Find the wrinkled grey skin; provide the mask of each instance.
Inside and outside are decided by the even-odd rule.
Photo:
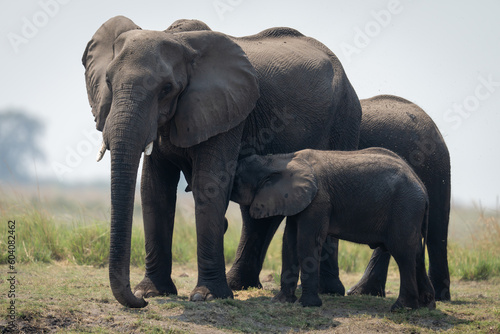
[[[229,201],[237,160],[248,155],[291,152],[305,148],[352,150],[357,147],[361,114],[359,101],[338,60],[324,45],[289,28],[272,28],[252,36],[236,38],[212,31],[202,22],[193,20],[176,21],[167,31],[143,31],[126,17],[116,17],[109,20],[98,29],[88,44],[83,57],[88,95],[98,130],[102,131],[104,144],[101,153],[109,149],[111,156],[111,225],[109,271],[111,288],[116,299],[127,307],[143,307],[147,304],[143,297],[178,293],[171,277],[172,241],[177,185],[182,171],[194,196],[197,234],[198,282],[189,299],[196,301],[233,296],[226,280],[223,251],[224,215]],[[145,152],[141,183],[141,194],[146,244],[146,273],[144,279],[131,291],[129,277],[131,229],[136,178],[141,154]],[[255,223],[243,206],[244,233],[261,234],[261,239],[247,241],[246,246],[257,249],[273,234],[280,222],[270,217],[265,228]],[[246,274],[239,263],[235,268],[238,274]]]
[[[447,256],[447,244],[450,204],[451,197],[450,160],[449,153],[445,142],[435,123],[423,110],[413,103],[402,98],[388,95],[383,95],[361,100],[363,112],[359,149],[378,146],[389,149],[405,159],[426,186],[429,198],[429,223],[427,245],[429,260],[429,276],[434,287],[436,300],[450,300],[450,281]],[[376,249],[362,278],[356,285],[349,290],[347,294],[365,294],[385,296],[385,285],[390,255],[381,249]]]
[[[363,113],[361,125],[359,148],[378,147],[386,148],[396,153],[408,163],[426,186],[428,193],[430,205],[429,210],[429,228],[427,244],[429,259],[429,275],[436,292],[436,300],[450,300],[450,283],[447,256],[447,240],[451,194],[450,171],[450,160],[447,146],[436,125],[428,115],[415,104],[400,97],[387,95],[381,95],[360,101],[362,106]],[[376,249],[361,281],[349,290],[347,294],[368,294],[378,296],[385,296],[385,285],[390,258],[390,254],[380,249]],[[328,237],[322,255],[320,286],[321,293],[337,294],[344,295],[345,289],[339,279],[339,271],[337,259],[338,251],[337,247],[338,243],[334,238]],[[246,272],[247,277],[258,277],[258,273],[252,273]],[[242,236],[242,243],[244,237],[251,240],[252,236]],[[260,283],[248,285],[258,287]]]
[[[395,259],[399,267],[401,284],[400,294],[391,309],[428,307],[435,308],[434,291],[425,270],[425,243],[428,215],[428,199],[425,187],[405,161],[390,151],[379,147],[352,152],[305,150],[294,153],[264,156],[250,156],[240,161],[236,173],[231,199],[243,205],[249,205],[249,213],[254,218],[261,219],[273,216],[288,216],[283,242],[281,290],[273,299],[284,302],[296,302],[295,292],[300,271],[302,294],[298,302],[305,306],[319,306],[323,303],[319,297],[319,271],[321,250],[327,234],[343,239],[386,249]]]

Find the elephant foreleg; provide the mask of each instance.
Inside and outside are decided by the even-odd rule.
[[[141,194],[145,237],[146,259],[146,273],[144,279],[134,288],[134,294],[138,296],[151,297],[161,295],[177,294],[177,290],[171,278],[172,260],[172,242],[175,212],[177,187],[180,175],[180,170],[169,162],[155,160],[150,156],[145,156],[141,184]]]
[[[215,136],[209,140],[198,145],[192,152],[193,167],[192,188],[195,204],[197,243],[198,273],[198,281],[196,287],[191,293],[190,300],[197,301],[206,300],[214,298],[225,298],[234,296],[226,281],[223,241],[225,229],[225,214],[228,206],[238,158],[240,145],[240,140],[235,141],[236,137],[240,138],[241,132],[233,130],[227,134]]]
[[[283,302],[287,302],[294,303],[297,299],[295,293],[300,271],[299,261],[297,253],[297,221],[288,217],[283,237],[282,256],[281,286],[279,292],[273,297],[272,301]]]
[[[223,245],[224,227],[224,213],[228,203],[214,201],[203,197],[205,196],[204,192],[193,189],[193,195],[195,196],[196,228],[198,243],[197,253],[198,263],[198,281],[196,287],[192,292],[190,296],[190,300],[195,301],[209,300],[215,298],[232,298],[233,295],[227,284],[225,273],[225,266]]]

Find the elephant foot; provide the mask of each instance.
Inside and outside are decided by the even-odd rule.
[[[431,310],[435,309],[436,308],[436,304],[434,296],[434,294],[425,292],[427,293],[423,293],[419,298],[419,307],[422,308],[426,307],[427,308]]]
[[[412,300],[411,301],[405,300],[400,297],[397,300],[391,307],[391,312],[395,312],[401,310],[405,310],[423,308],[427,308],[431,310],[436,309],[436,303],[434,299],[434,295],[430,293],[425,293],[420,296],[418,301]]]
[[[189,299],[191,301],[197,302],[200,301],[210,301],[214,299],[220,299],[233,298],[233,294],[231,290],[227,287],[212,288],[210,289],[206,286],[197,286],[191,293]]]
[[[438,301],[449,301],[451,300],[450,291],[449,280],[443,284],[442,282],[436,282],[431,279],[431,281],[435,291],[435,300]]]
[[[134,295],[139,298],[147,298],[159,296],[173,295],[177,295],[177,290],[173,281],[169,278],[167,283],[165,284],[154,283],[148,276],[145,276],[143,280],[134,288]]]
[[[437,290],[436,288],[435,300],[438,301],[449,301],[451,300],[450,291],[448,288],[444,288],[440,290]]]
[[[369,295],[373,296],[386,297],[385,290],[385,282],[378,281],[372,280],[367,280],[361,279],[359,282],[348,290],[347,295]]]
[[[298,301],[303,307],[318,307],[322,305],[322,301],[318,295],[319,294],[302,294],[302,295]]]
[[[405,309],[406,309],[403,304],[399,301],[399,298],[391,307],[390,311],[392,312],[396,312],[401,311]]]
[[[295,294],[288,294],[281,290],[272,298],[272,302],[289,303],[293,303],[297,301],[297,296],[296,298]]]
[[[326,279],[320,278],[319,294],[324,294],[337,295],[344,296],[345,294],[345,288],[344,286],[338,277]]]
[[[399,297],[396,301],[391,307],[390,311],[393,312],[401,311],[406,310],[416,309],[420,306],[418,306],[418,302],[410,303]]]
[[[227,282],[230,289],[235,290],[245,290],[249,288],[257,288],[262,289],[262,285],[259,279],[259,275],[254,273],[248,273],[242,274],[242,271],[237,269],[233,266],[227,274]]]

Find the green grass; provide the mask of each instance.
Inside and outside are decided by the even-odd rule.
[[[84,265],[102,266],[106,265],[109,254],[109,222],[87,219],[84,214],[76,214],[70,222],[55,215],[30,203],[14,206],[10,203],[2,203],[0,217],[2,221],[15,219],[16,223],[17,253],[17,261],[21,263],[39,262],[48,263],[55,261],[68,261],[75,264]],[[172,248],[173,262],[183,264],[196,260],[196,231],[194,217],[185,209],[177,211],[174,229],[174,239]],[[339,251],[340,266],[347,272],[355,272],[363,270],[372,252],[368,247],[345,242],[341,244]],[[226,264],[231,264],[234,260],[241,232],[241,222],[237,211],[228,211],[229,226],[224,238],[224,252]],[[143,266],[145,255],[142,221],[137,221],[133,224],[131,258],[131,264],[137,266]],[[281,259],[282,229],[279,229],[269,247],[264,265],[264,269],[279,271],[281,266]],[[0,264],[7,264],[7,252],[0,252]],[[5,240],[0,240],[0,248],[5,249]],[[4,223],[4,236],[8,228]]]
[[[454,260],[453,264],[450,268],[451,274],[466,280],[482,280],[487,279],[493,276],[500,276],[500,259],[497,254],[500,254],[500,224],[499,213],[495,212],[488,214],[483,210],[479,210],[477,216],[469,221],[473,231],[470,234],[470,238],[462,242],[458,241],[452,240],[449,249],[449,257]]]
[[[6,198],[0,200],[0,221],[16,220],[16,261],[22,263],[50,263],[54,261],[68,261],[75,264],[84,265],[102,266],[106,265],[109,254],[109,222],[95,219],[83,208],[65,199],[63,209],[56,204],[63,202],[57,197],[55,206],[53,202],[45,206],[53,210],[48,210],[35,199],[30,200]],[[196,229],[193,211],[181,204],[176,213],[172,251],[174,263],[184,264],[196,260]],[[241,232],[241,221],[238,212],[234,208],[228,212],[229,226],[224,239],[224,252],[226,263],[230,265],[234,260]],[[140,215],[140,205],[135,206],[131,252],[131,264],[135,266],[144,266],[145,250],[144,232]],[[264,268],[278,270],[281,262],[281,234],[278,232],[269,249]],[[0,252],[0,264],[7,263],[7,252]],[[3,224],[0,230],[3,235],[7,235],[7,224]],[[2,239],[0,243],[0,250],[6,249],[6,240]],[[64,213],[64,208],[71,213]],[[63,214],[53,214],[59,211]]]
[[[196,267],[191,264],[174,266],[173,277],[179,292],[179,296],[168,296],[149,299],[149,305],[143,309],[127,309],[116,302],[108,285],[108,273],[106,268],[97,268],[55,262],[51,264],[31,263],[19,265],[16,304],[18,332],[97,333],[182,333],[216,332],[233,333],[285,333],[302,332],[329,333],[333,332],[346,333],[378,332],[383,333],[432,333],[437,331],[451,333],[498,333],[500,329],[500,297],[498,288],[500,279],[496,278],[474,282],[452,278],[453,302],[438,302],[436,310],[424,309],[391,313],[389,309],[396,299],[400,279],[391,271],[388,280],[388,294],[386,298],[367,296],[334,296],[322,295],[323,306],[318,308],[304,308],[296,304],[272,303],[271,299],[279,287],[275,282],[264,282],[264,289],[250,289],[246,291],[235,291],[235,299],[217,300],[204,303],[188,302],[188,296],[196,281]],[[143,274],[143,268],[131,267],[131,283],[139,282]],[[346,286],[351,286],[359,279],[359,275],[342,273]],[[0,298],[0,309],[6,309],[8,298]],[[6,324],[5,318],[0,316],[0,332]],[[7,266],[0,264],[0,271],[7,272]],[[0,283],[3,292],[7,287]]]
[[[186,333],[217,330],[225,332],[281,332],[306,331],[331,332],[338,326],[341,332],[363,332],[367,331],[420,333],[443,331],[454,333],[475,332],[500,333],[500,307],[498,290],[500,276],[500,211],[477,208],[455,208],[451,215],[449,242],[449,261],[452,278],[452,302],[439,303],[436,310],[422,310],[392,313],[388,312],[399,291],[399,279],[396,265],[392,260],[387,285],[387,298],[363,296],[321,296],[324,305],[320,308],[302,308],[296,305],[270,303],[270,299],[278,291],[281,262],[282,225],[268,249],[261,278],[265,289],[251,289],[247,291],[235,291],[235,300],[218,300],[208,303],[187,302],[189,294],[196,283],[196,235],[192,202],[181,196],[178,202],[173,241],[173,278],[180,295],[153,299],[146,309],[138,310],[126,309],[116,302],[109,288],[106,268],[109,250],[109,201],[107,194],[91,193],[81,197],[69,196],[28,197],[19,195],[12,197],[2,195],[0,191],[0,270],[7,272],[7,221],[16,219],[16,249],[18,277],[18,320],[24,331],[109,333],[126,332],[149,333]],[[341,269],[341,279],[347,288],[357,283],[373,251],[369,247],[341,241],[339,248],[339,265]],[[139,203],[135,205],[131,260],[131,286],[141,281],[144,274],[144,234]],[[233,262],[241,231],[241,220],[238,208],[231,204],[227,214],[229,226],[224,239],[225,258],[228,269]],[[5,309],[8,298],[0,299],[0,308]],[[7,291],[5,285],[1,285],[3,293]],[[3,323],[0,317],[0,331]]]
[[[0,221],[16,220],[16,249],[17,263],[51,263],[55,261],[65,261],[80,265],[105,266],[109,255],[109,218],[105,217],[109,209],[93,196],[83,204],[74,199],[68,198],[61,200],[61,196],[40,200],[39,195],[27,200],[19,195],[15,197],[3,196],[0,200]],[[481,208],[468,209],[458,208],[452,211],[450,226],[449,247],[449,263],[451,275],[466,280],[481,280],[500,275],[500,231],[500,214],[498,210],[489,211]],[[196,261],[196,239],[193,201],[185,196],[180,196],[177,207],[172,254],[174,263],[184,264]],[[369,247],[341,241],[339,248],[339,266],[343,271],[356,273],[363,272],[373,251]],[[241,231],[241,220],[239,210],[236,205],[231,204],[227,214],[229,226],[224,238],[224,253],[227,266],[233,263]],[[131,265],[140,267],[144,266],[145,251],[144,246],[144,235],[140,210],[140,202],[135,206],[131,254]],[[272,270],[276,276],[280,274],[281,260],[281,247],[283,226],[281,226],[270,245],[264,264],[264,269]],[[7,264],[7,238],[1,238],[0,243],[0,264]],[[7,224],[3,223],[0,228],[3,236],[7,236]],[[391,260],[391,268],[396,268],[395,262]]]

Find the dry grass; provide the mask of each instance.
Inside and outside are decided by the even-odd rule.
[[[193,203],[190,195],[181,195],[178,202],[174,239],[174,279],[179,290],[179,296],[153,299],[148,307],[142,310],[127,310],[116,303],[109,289],[106,266],[109,249],[109,195],[105,189],[87,190],[83,193],[73,189],[67,192],[56,189],[27,191],[12,194],[0,187],[0,221],[16,220],[16,239],[18,267],[17,323],[19,332],[66,332],[113,333],[117,332],[154,333],[211,332],[408,332],[412,333],[442,331],[454,333],[473,332],[500,333],[500,258],[500,211],[480,208],[454,208],[451,218],[449,241],[449,260],[452,277],[452,303],[439,303],[436,311],[423,310],[393,314],[388,312],[397,295],[399,284],[396,265],[391,261],[390,276],[387,286],[387,298],[323,296],[324,305],[320,308],[304,309],[295,305],[271,304],[270,299],[278,287],[276,281],[281,265],[281,228],[274,239],[267,254],[261,279],[266,289],[237,292],[234,300],[219,301],[198,304],[188,302],[187,297],[196,283],[196,238],[194,226]],[[341,278],[347,289],[359,279],[371,253],[367,246],[341,242],[340,255]],[[138,283],[143,276],[144,255],[144,239],[139,201],[135,206],[132,248],[132,284]],[[227,214],[230,225],[225,237],[225,255],[228,268],[233,260],[241,229],[241,222],[238,208],[231,204]],[[0,263],[7,263],[7,238],[0,237]],[[1,298],[0,309],[6,309],[9,299]],[[2,293],[7,292],[7,281],[1,281]],[[0,229],[1,236],[7,236],[5,223]],[[8,268],[3,264],[0,268],[5,273]]]
[[[235,300],[217,300],[205,303],[187,302],[188,295],[197,280],[195,266],[191,264],[174,266],[173,277],[179,291],[179,295],[151,299],[147,307],[139,310],[127,309],[118,304],[112,295],[108,284],[107,269],[58,262],[53,264],[27,264],[19,266],[16,302],[17,310],[16,333],[38,333],[47,332],[70,333],[279,333],[302,332],[327,333],[365,333],[388,332],[423,333],[442,331],[449,333],[500,333],[500,282],[498,278],[479,281],[452,280],[453,292],[453,302],[438,302],[436,310],[430,311],[426,309],[410,312],[389,313],[390,307],[397,297],[399,284],[397,272],[391,272],[387,286],[388,293],[386,298],[359,296],[336,297],[332,296],[322,296],[323,306],[319,308],[303,308],[298,305],[278,304],[269,301],[278,288],[273,279],[267,279],[272,271],[266,270],[260,275],[265,289],[235,292]],[[352,286],[362,275],[342,272],[341,277],[346,286]],[[132,268],[131,283],[135,284],[141,280],[143,273],[142,269]],[[1,298],[0,309],[7,309],[7,298]],[[8,323],[3,317],[0,321],[0,330]],[[0,286],[1,291],[6,291],[5,280]],[[4,264],[0,269],[5,273],[7,269]]]

